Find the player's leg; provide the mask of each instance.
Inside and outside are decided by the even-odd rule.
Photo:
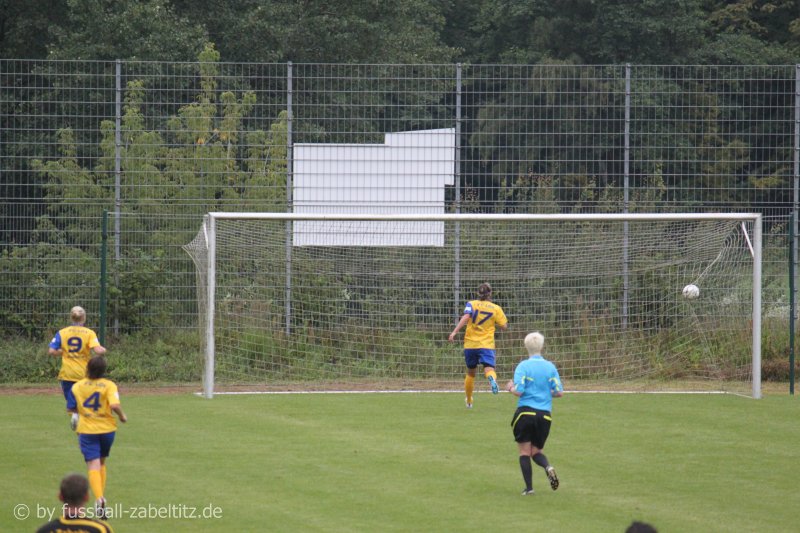
[[[68,397],[71,389],[75,382],[71,381],[67,381],[61,380],[60,383],[62,391],[66,401],[68,401]],[[70,418],[70,427],[74,432],[77,428],[79,418],[78,417],[79,415],[75,412],[70,411],[67,406],[67,413]]]
[[[101,451],[99,435],[93,434],[79,434],[79,445],[87,466],[89,483],[96,500],[103,497],[103,485],[100,470],[101,464],[100,460],[101,456]]]
[[[96,516],[100,518],[105,507],[104,487],[101,470],[101,461],[99,457],[87,460],[86,459],[87,471],[87,475],[90,486],[95,497],[95,506]]]
[[[522,493],[524,495],[532,495],[534,492],[532,485],[532,475],[531,452],[531,442],[518,442],[519,458],[519,463],[525,486],[525,488]]]
[[[473,404],[474,380],[475,380],[476,368],[467,368],[464,383],[465,398],[466,408],[472,408]]]
[[[102,486],[103,493],[105,493],[106,484],[107,476],[107,471],[105,462],[105,458],[101,458],[101,463],[100,470]]]
[[[552,490],[556,490],[559,485],[559,479],[554,468],[549,462],[547,458],[542,452],[550,430],[551,418],[549,414],[544,414],[540,413],[536,418],[536,431],[535,436],[532,440],[531,455],[533,462],[544,469],[546,473],[551,486]]]
[[[114,433],[106,434],[79,434],[79,441],[80,447],[87,465],[87,475],[91,489],[95,497],[95,516],[98,518],[105,518],[106,501],[104,496],[105,480],[104,463],[113,442]]]
[[[533,446],[531,451],[532,455],[531,457],[534,463],[543,468],[545,471],[551,486],[552,490],[556,490],[559,485],[559,479],[553,466],[549,462],[546,456],[543,454],[541,449]]]
[[[498,394],[499,390],[497,382],[497,376],[495,370],[496,361],[495,350],[489,349],[481,349],[480,361],[484,369],[484,375],[489,382],[493,394]]]
[[[525,407],[521,407],[516,410],[512,419],[512,429],[514,438],[518,445],[519,457],[518,455],[519,464],[525,485],[522,495],[533,495],[534,491],[532,485],[532,472],[531,455],[532,445],[531,441],[532,421],[533,416],[529,414],[530,409]]]
[[[115,432],[112,432],[100,435],[100,451],[101,455],[100,460],[100,471],[103,495],[105,493],[106,484],[107,478],[107,473],[106,462],[115,438]]]
[[[490,384],[491,389],[493,394],[498,394],[499,390],[499,387],[497,383],[497,378],[496,373],[494,367],[484,367],[484,373]]]
[[[464,351],[465,363],[467,368],[464,381],[465,401],[467,408],[472,408],[473,402],[474,383],[477,367],[479,360],[479,355],[476,350],[470,349],[465,349]]]

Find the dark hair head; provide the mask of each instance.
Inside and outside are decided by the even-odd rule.
[[[60,496],[62,501],[66,504],[75,507],[81,506],[87,501],[88,497],[89,484],[87,478],[80,474],[69,474],[62,479],[60,486]]]
[[[627,528],[625,533],[657,533],[657,530],[651,525],[647,523],[638,521],[635,521]]]
[[[90,379],[99,379],[103,377],[106,371],[107,367],[107,363],[105,357],[101,356],[95,356],[90,359],[87,365],[87,377]]]
[[[485,300],[490,299],[492,292],[492,286],[488,283],[482,283],[478,289],[478,295],[480,300]]]

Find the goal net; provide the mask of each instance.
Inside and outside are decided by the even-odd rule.
[[[448,214],[434,215],[310,215],[267,213],[209,213],[195,239],[184,247],[197,265],[200,323],[205,353],[204,394],[210,398],[216,390],[462,390],[464,373],[463,330],[455,344],[446,339],[480,284],[488,281],[493,286],[493,301],[505,309],[510,329],[497,335],[497,373],[501,383],[512,376],[515,365],[527,356],[522,342],[527,333],[539,330],[546,338],[544,356],[556,363],[567,390],[648,391],[722,391],[760,397],[760,321],[761,217],[755,214],[523,215]],[[681,290],[691,283],[700,289],[698,298],[685,298]]]

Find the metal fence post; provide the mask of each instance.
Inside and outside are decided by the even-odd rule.
[[[115,72],[115,157],[114,168],[115,176],[114,199],[114,254],[115,264],[118,264],[121,257],[121,225],[120,221],[121,213],[121,109],[122,94],[121,73],[121,61],[116,59]],[[115,315],[113,325],[115,337],[119,335],[119,318]]]
[[[790,242],[791,249],[790,254],[790,314],[789,318],[790,334],[790,394],[794,395],[795,377],[794,367],[795,363],[795,328],[797,317],[797,286],[796,281],[798,258],[798,204],[800,204],[800,64],[796,64],[795,69],[795,94],[794,127],[793,174],[793,206],[791,219]]]
[[[796,236],[795,231],[795,227],[797,223],[797,212],[795,209],[791,215],[789,227],[789,241],[790,247],[793,253],[789,253],[789,283],[790,305],[789,328],[789,389],[790,395],[794,395],[795,381],[795,327],[796,287],[795,281],[796,271],[796,262],[794,254],[797,251],[794,245]]]
[[[456,98],[455,121],[455,130],[454,179],[455,189],[454,208],[456,213],[460,213],[461,196],[460,141],[461,129],[462,67],[462,63],[457,63],[456,68]],[[454,304],[456,311],[458,311],[461,299],[460,294],[460,273],[461,263],[460,252],[460,224],[457,220],[454,224]]]
[[[292,137],[293,129],[292,95],[293,91],[292,81],[293,75],[292,63],[290,60],[287,64],[287,171],[286,186],[287,212],[293,212],[293,197],[292,193],[293,183],[293,141]],[[286,259],[285,260],[286,276],[285,287],[285,331],[287,336],[291,334],[292,306],[291,308],[292,288],[292,239],[293,227],[292,222],[287,220],[285,231],[286,235],[285,248]]]
[[[623,213],[628,213],[629,207],[630,148],[631,93],[631,66],[629,63],[625,65],[625,88],[624,131],[624,154],[623,169],[624,175],[623,208]],[[622,325],[623,329],[627,329],[628,313],[629,287],[629,224],[627,220],[624,223],[623,242],[623,290],[622,313]]]
[[[105,345],[105,340],[107,313],[107,252],[108,230],[108,210],[103,210],[102,218],[101,231],[100,266],[99,310],[99,341],[101,345]]]

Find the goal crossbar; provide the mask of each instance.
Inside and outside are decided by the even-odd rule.
[[[517,214],[461,213],[429,214],[347,214],[248,212],[210,212],[206,215],[209,219],[224,220],[255,220],[316,221],[548,221],[552,222],[563,221],[579,222],[584,221],[699,221],[722,220],[747,220],[755,222],[761,219],[762,215],[757,213],[626,213],[590,214]]]

